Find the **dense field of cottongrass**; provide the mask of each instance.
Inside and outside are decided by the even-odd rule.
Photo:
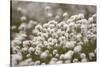
[[[96,61],[96,43],[97,39],[96,32],[96,13],[91,16],[90,15],[88,19],[87,20],[83,13],[79,13],[74,15],[69,16],[69,14],[67,11],[62,13],[63,14],[58,14],[54,17],[52,17],[53,15],[51,11],[52,11],[51,7],[50,6],[46,6],[44,10],[47,12],[47,19],[48,21],[44,23],[40,23],[37,21],[32,19],[28,19],[28,17],[24,15],[22,15],[18,21],[20,21],[20,24],[15,24],[17,25],[12,24],[11,27],[11,63],[13,67],[17,65],[20,66],[24,66],[39,65],[56,64],[63,64],[72,63],[87,62]],[[21,12],[23,8],[19,7],[15,10],[18,12]]]

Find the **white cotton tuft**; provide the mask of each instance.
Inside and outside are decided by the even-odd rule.
[[[20,50],[24,53],[28,52],[28,48],[26,47],[25,47]]]
[[[50,6],[46,6],[45,9],[46,10],[48,11],[52,9],[51,8]]]
[[[41,63],[41,65],[46,65],[46,63]]]
[[[22,21],[26,21],[27,20],[26,16],[23,16],[19,19]]]
[[[65,63],[71,63],[71,60],[65,60]]]
[[[60,59],[62,60],[65,59],[65,55],[63,54],[61,54],[59,58]]]
[[[53,55],[54,55],[58,53],[59,52],[55,49],[54,51],[53,49]]]
[[[72,56],[74,52],[71,50],[70,50],[64,54],[64,59],[68,60],[72,59]]]
[[[17,7],[17,11],[22,12],[22,8],[21,7]]]
[[[86,54],[84,53],[80,53],[80,58],[83,58],[81,59],[86,58]]]
[[[13,47],[15,46],[19,46],[22,42],[20,40],[16,39],[14,40],[12,40],[11,43]]]
[[[80,19],[84,19],[84,15],[85,14],[81,13],[79,14],[78,14],[77,18]]]
[[[63,12],[63,17],[68,17],[68,13],[66,11],[64,14]]]
[[[73,63],[77,63],[79,61],[76,57],[74,60],[73,58]]]
[[[60,60],[61,61],[57,61],[56,64],[62,64],[64,62]]]
[[[89,58],[91,61],[94,56],[95,58],[95,54],[92,52],[90,52],[89,54]]]
[[[79,45],[74,48],[74,52],[80,52],[82,50],[82,46],[80,45]]]
[[[55,64],[58,60],[58,59],[53,57],[52,59],[51,57],[51,61],[50,59],[49,64]]]
[[[29,59],[24,60],[25,62],[30,63],[32,62],[32,58],[27,58]]]
[[[32,47],[31,46],[28,50],[29,53],[31,53],[35,51],[36,50]]]
[[[53,61],[50,61],[49,64],[55,64],[57,62]]]
[[[23,47],[28,47],[30,44],[31,43],[27,40],[25,41],[23,41]]]
[[[36,61],[35,61],[34,65],[39,65],[40,63],[40,61],[38,60]]]
[[[56,56],[54,57],[57,57],[58,59],[59,55],[58,53],[54,55]]]
[[[45,52],[41,53],[40,58],[45,59],[47,58],[49,54],[48,51],[43,51]]]
[[[66,42],[66,43],[65,47],[68,48],[74,48],[75,44],[74,42]]]
[[[21,53],[17,53],[17,54],[12,55],[12,58],[16,60],[17,61],[22,61],[23,57]]]
[[[87,62],[88,61],[87,58],[83,58],[82,60],[81,58],[81,62]]]

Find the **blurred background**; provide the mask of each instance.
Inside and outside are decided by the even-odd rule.
[[[24,1],[14,1],[10,2],[12,3],[11,7],[11,11],[13,23],[14,24],[18,23],[17,24],[21,21],[17,21],[19,20],[21,16],[27,16],[27,20],[32,19],[42,23],[44,23],[48,21],[47,16],[47,11],[46,13],[45,8],[49,8],[50,6],[50,8],[49,12],[53,14],[52,17],[52,18],[56,16],[57,14],[62,15],[62,13],[67,12],[68,12],[69,16],[81,13],[83,13],[88,20],[88,16],[89,17],[95,13],[96,13],[96,6],[90,5],[82,5],[70,4],[66,4],[54,3],[50,3],[38,2]],[[18,10],[21,10],[21,12],[18,12]]]

